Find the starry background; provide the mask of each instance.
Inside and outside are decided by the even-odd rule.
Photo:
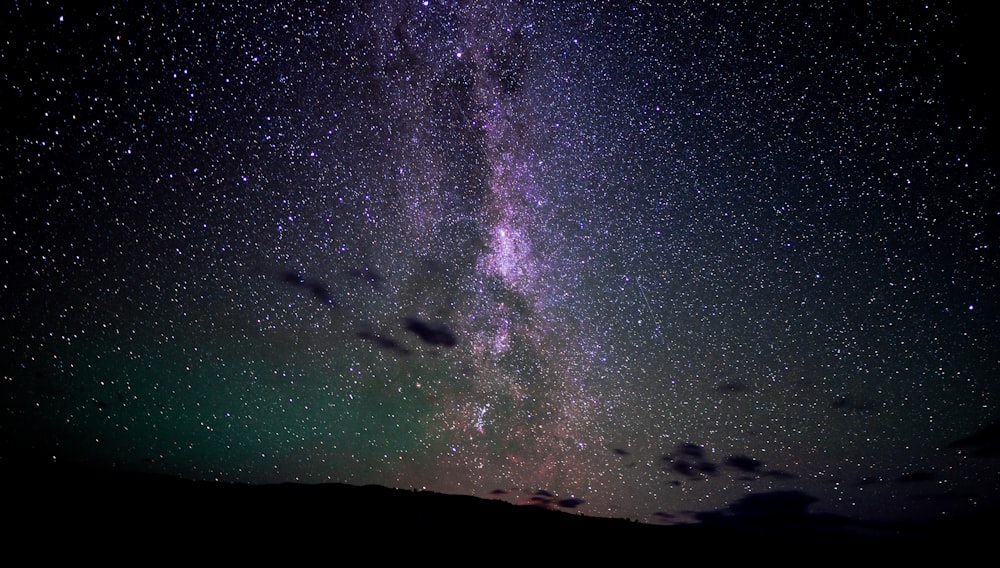
[[[5,1],[2,48],[0,365],[4,450],[68,462],[225,481],[378,484],[573,507],[586,514],[675,523],[691,512],[718,510],[746,496],[782,490],[814,502],[811,510],[865,519],[921,519],[979,511],[997,506],[998,240],[993,103],[982,15],[945,3],[645,3],[285,2],[254,7],[211,3],[107,3],[100,8]]]

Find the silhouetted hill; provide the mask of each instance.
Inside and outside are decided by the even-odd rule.
[[[701,525],[661,526],[620,519],[599,518],[488,499],[373,486],[285,484],[253,485],[189,480],[167,476],[13,460],[8,456],[2,460],[4,485],[9,495],[5,516],[15,522],[7,535],[28,535],[41,530],[50,541],[70,544],[89,543],[102,538],[159,546],[169,545],[223,547],[232,545],[232,537],[244,543],[265,539],[271,544],[292,542],[310,546],[334,542],[365,546],[370,535],[379,535],[381,545],[392,549],[396,538],[444,539],[440,543],[462,543],[492,546],[503,542],[542,548],[570,558],[584,555],[592,547],[622,553],[649,549],[684,557],[749,559],[754,551],[766,549],[771,557],[792,557],[822,550],[823,557],[849,559],[858,554],[882,553],[915,558],[926,551],[949,550],[951,554],[972,553],[978,533],[993,526],[992,518],[949,524],[894,525],[856,522],[833,516],[799,515],[786,504],[796,496],[778,495],[785,512],[771,513],[756,500],[730,509],[741,514],[707,513]]]

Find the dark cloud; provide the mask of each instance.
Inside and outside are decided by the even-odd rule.
[[[716,464],[704,461],[698,463],[697,468],[699,472],[705,475],[710,476],[715,476],[718,472],[718,467]]]
[[[703,457],[704,453],[703,447],[699,445],[691,443],[686,443],[679,446],[677,452],[681,455],[697,459],[701,459]]]
[[[410,350],[405,347],[395,340],[389,337],[386,337],[370,331],[361,331],[357,333],[357,337],[373,343],[379,347],[386,350],[391,351],[404,356],[410,354]]]
[[[427,344],[451,347],[457,345],[457,337],[443,324],[427,322],[413,317],[408,317],[405,321],[405,328],[416,335]]]
[[[335,305],[335,300],[333,295],[324,283],[316,280],[308,280],[299,273],[289,270],[279,272],[278,277],[279,281],[301,290],[305,291],[321,302],[331,306]]]
[[[750,494],[730,505],[729,510],[733,515],[740,517],[793,518],[808,515],[808,508],[819,499],[799,491],[777,491],[768,493]]]
[[[764,473],[765,476],[774,479],[794,479],[798,478],[798,476],[790,472],[774,469],[776,470],[769,470]]]
[[[683,460],[672,461],[671,468],[674,472],[691,478],[695,478],[699,477],[699,474],[694,463]]]
[[[549,498],[535,495],[530,497],[529,500],[531,504],[542,507],[546,507],[553,501]]]
[[[288,284],[299,286],[305,285],[305,279],[301,275],[296,272],[292,271],[281,271],[278,276],[279,280]]]
[[[950,443],[947,447],[951,449],[968,450],[972,456],[977,457],[992,458],[996,458],[1000,457],[1000,421],[996,421],[988,426],[968,436]]]
[[[558,506],[564,508],[575,508],[585,503],[582,499],[570,497],[572,498],[568,498],[560,499],[557,503]]]
[[[696,513],[694,517],[703,523],[713,525],[754,526],[759,528],[794,527],[801,529],[807,526],[810,516],[808,508],[819,499],[800,491],[777,491],[775,492],[748,494],[722,510]]]
[[[662,461],[666,462],[668,469],[676,473],[692,479],[697,479],[709,476],[715,476],[718,472],[718,465],[703,459],[704,451],[702,446],[692,443],[685,443],[677,446],[674,454],[667,454],[662,457]]]
[[[324,285],[317,282],[308,283],[308,289],[314,297],[324,303],[332,305],[334,304],[334,299],[331,293]]]
[[[725,462],[726,465],[745,473],[759,473],[764,464],[760,461],[744,455],[732,455],[727,458]]]

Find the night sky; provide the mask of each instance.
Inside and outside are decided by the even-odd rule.
[[[5,2],[1,21],[0,272],[0,431],[7,456],[30,454],[50,461],[226,481],[379,484],[536,503],[587,514],[672,523],[777,491],[819,511],[861,519],[929,519],[995,509],[999,505],[1000,233],[989,42],[973,33],[983,16],[947,3],[820,3],[429,2],[284,2],[262,6],[108,2],[97,8],[47,2]]]

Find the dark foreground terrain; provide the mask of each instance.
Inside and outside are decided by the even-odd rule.
[[[108,545],[108,554],[137,548],[173,552],[187,548],[230,552],[252,557],[256,549],[269,553],[315,547],[345,547],[368,554],[424,554],[434,550],[478,548],[488,557],[499,549],[542,550],[565,559],[585,559],[593,553],[621,555],[652,552],[670,558],[728,559],[741,562],[778,558],[859,560],[878,553],[888,560],[921,559],[924,554],[948,554],[952,560],[995,548],[991,535],[997,527],[992,518],[935,523],[904,524],[863,523],[830,516],[765,515],[748,518],[717,519],[697,525],[661,526],[620,519],[599,518],[488,499],[371,486],[283,484],[254,485],[193,481],[174,477],[14,460],[3,458],[5,541],[16,548],[45,538],[41,553],[58,555]],[[421,548],[400,550],[416,539]]]

